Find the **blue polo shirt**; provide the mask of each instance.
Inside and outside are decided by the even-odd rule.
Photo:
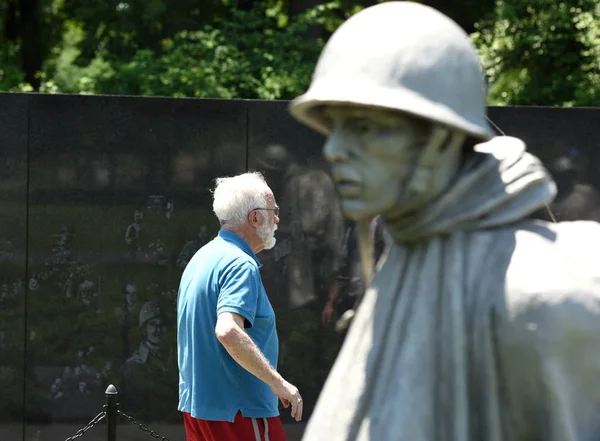
[[[218,236],[200,249],[189,262],[182,275],[177,302],[177,325],[179,377],[179,410],[200,419],[233,422],[238,410],[246,417],[265,418],[279,415],[278,399],[269,386],[239,365],[229,354],[215,336],[215,328],[218,314],[227,311],[237,313],[245,318],[247,332],[273,367],[277,369],[278,343],[274,312],[263,286],[259,270],[261,265],[247,243],[240,236],[228,231],[220,230]]]

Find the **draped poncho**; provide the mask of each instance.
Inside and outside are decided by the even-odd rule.
[[[422,211],[387,225],[394,241],[382,257],[305,431],[303,441],[576,441],[600,440],[600,224],[584,221],[551,224],[528,219],[529,215],[553,200],[556,186],[538,159],[526,152],[524,144],[515,138],[499,137],[477,146],[447,190]]]

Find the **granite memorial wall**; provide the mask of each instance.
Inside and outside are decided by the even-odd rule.
[[[180,275],[193,254],[219,230],[213,213],[210,189],[216,177],[252,170],[262,170],[274,191],[282,212],[275,248],[260,254],[264,284],[276,311],[280,340],[280,372],[300,389],[306,401],[305,422],[310,413],[344,336],[334,331],[335,320],[349,306],[361,288],[352,225],[341,216],[333,183],[321,154],[323,138],[296,123],[286,112],[286,102],[51,95],[0,94],[0,389],[0,440],[62,441],[95,416],[104,404],[104,391],[111,382],[118,388],[122,410],[170,439],[184,439],[181,418],[177,410],[176,298]],[[501,132],[524,139],[529,150],[540,157],[556,178],[560,193],[550,209],[557,220],[600,219],[600,151],[595,147],[600,136],[600,110],[521,107],[489,108],[489,117]],[[293,423],[286,409],[281,412],[290,441],[300,437],[304,423]],[[89,439],[103,439],[103,430],[86,434]],[[132,431],[127,439],[144,439],[144,434]],[[536,215],[550,220],[547,209]]]

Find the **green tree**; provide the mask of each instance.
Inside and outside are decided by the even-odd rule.
[[[49,55],[56,42],[60,40],[61,26],[63,18],[61,12],[62,0],[0,0],[0,87],[5,90],[17,87],[24,82],[36,89],[39,85],[40,80],[37,74],[42,69],[44,61]],[[15,66],[21,72],[17,75],[14,70]]]
[[[334,14],[338,5],[334,3],[320,5],[288,19],[277,5],[257,1],[247,10],[230,8],[227,13],[196,29],[178,31],[172,36],[159,41],[157,49],[140,44],[129,48],[131,55],[118,56],[106,47],[86,54],[84,49],[88,31],[82,21],[67,21],[60,49],[47,60],[42,76],[44,80],[39,90],[47,92],[91,93],[187,97],[286,99],[303,92],[308,85],[314,66],[323,44],[323,39],[305,39],[305,33],[310,26],[334,27],[339,18]]]
[[[600,3],[595,0],[570,0],[566,1],[546,0],[497,0],[493,16],[476,23],[477,31],[472,36],[481,56],[490,87],[490,103],[496,105],[543,105],[580,106],[597,105],[600,94]]]
[[[226,12],[225,3],[219,0],[198,1],[194,0],[127,0],[111,2],[104,0],[64,0],[63,12],[70,19],[79,23],[84,32],[80,42],[81,53],[79,58],[81,63],[90,62],[98,51],[103,51],[112,59],[123,59],[133,56],[137,50],[145,48],[158,50],[163,39],[168,38],[183,30],[196,29],[213,21],[217,16]]]
[[[6,42],[0,46],[0,91],[5,90],[10,90],[16,86],[23,83],[24,79],[23,71],[19,65],[18,58],[18,44],[13,42]]]
[[[234,11],[228,20],[216,20],[215,24],[194,32],[185,31],[177,34],[174,39],[164,40],[159,54],[145,50],[139,52],[133,60],[120,66],[116,78],[119,85],[131,86],[137,94],[206,97],[280,99],[290,98],[304,91],[308,85],[313,68],[323,44],[322,39],[305,39],[304,34],[310,25],[326,22],[327,11],[334,8],[330,5],[319,6],[295,17],[284,26],[279,25],[277,16],[268,14],[264,4],[256,3],[249,11]],[[145,70],[149,75],[139,76]]]

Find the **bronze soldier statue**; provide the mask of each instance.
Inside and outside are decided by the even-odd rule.
[[[303,439],[310,441],[441,441],[576,441],[600,440],[600,225],[591,221],[549,223],[532,219],[532,214],[553,200],[557,187],[540,161],[527,152],[523,141],[510,137],[495,137],[486,120],[485,84],[478,57],[466,34],[457,24],[432,8],[411,2],[385,2],[364,10],[348,19],[330,38],[319,59],[308,92],[294,100],[290,109],[295,119],[328,136],[323,152],[330,163],[345,215],[362,225],[360,242],[366,273],[371,267],[367,229],[371,218],[380,214],[393,241],[383,253],[352,323],[344,344],[322,392]]]

